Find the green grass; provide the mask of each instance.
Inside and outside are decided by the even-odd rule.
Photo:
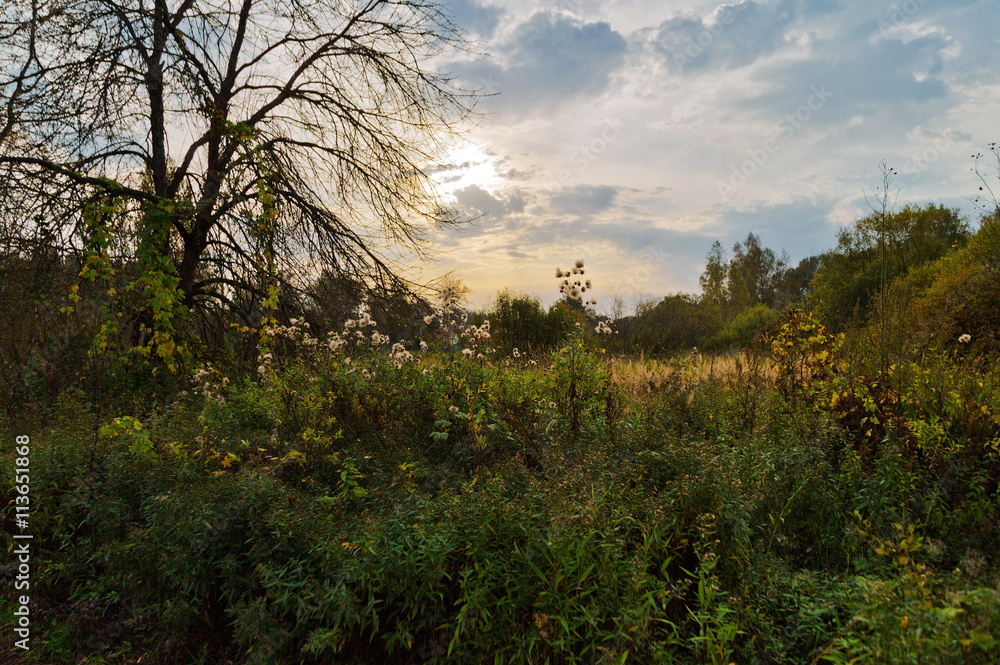
[[[25,663],[371,663],[991,663],[1000,661],[1000,456],[1000,371],[941,356],[897,370],[890,399],[848,371],[822,372],[808,332],[801,356],[682,357],[658,363],[614,360],[579,334],[552,356],[475,359],[437,351],[397,368],[384,352],[351,348],[330,352],[291,344],[261,372],[246,377],[215,370],[161,406],[139,399],[137,386],[116,397],[66,390],[58,403],[0,424],[6,441],[24,432],[32,436],[33,647]],[[813,364],[801,375],[781,371],[802,358]],[[1,615],[10,622],[13,605],[6,595]],[[13,468],[10,446],[3,448],[3,467]]]

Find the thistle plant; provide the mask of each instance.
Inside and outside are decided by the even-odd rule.
[[[588,399],[597,394],[597,389],[601,382],[600,373],[596,366],[596,361],[587,351],[585,344],[585,330],[578,321],[571,331],[567,345],[553,355],[553,363],[557,384],[565,396],[566,411],[570,421],[570,430],[574,436],[580,435],[581,415]],[[559,291],[567,305],[575,309],[583,309],[584,305],[583,299],[585,294],[593,288],[591,280],[585,278],[585,268],[583,259],[575,261],[573,268],[568,271],[556,267],[556,277],[559,281]],[[610,320],[602,320],[594,329],[597,334],[608,334],[612,332]],[[596,305],[597,301],[591,297],[585,304]]]
[[[556,278],[560,280],[559,292],[569,301],[574,301],[577,303],[582,303],[583,294],[584,294],[593,287],[590,279],[584,279],[585,271],[583,259],[576,261],[573,268],[569,271],[563,272],[560,268],[556,268]],[[587,304],[596,304],[596,301],[591,299]]]
[[[598,322],[598,324],[595,328],[595,332],[598,334],[611,334],[614,332],[612,328],[612,322],[609,318]]]
[[[438,291],[436,304],[433,313],[423,318],[424,323],[430,326],[437,324],[439,327],[438,336],[445,347],[455,349],[464,345],[461,352],[464,357],[481,359],[485,357],[483,353],[488,353],[493,350],[486,346],[491,338],[490,321],[486,320],[478,326],[469,323],[469,313],[461,311],[461,304],[468,290],[455,280],[450,280]],[[421,351],[428,351],[428,346],[425,341],[420,341]]]

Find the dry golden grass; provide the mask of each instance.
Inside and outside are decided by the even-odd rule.
[[[609,364],[612,380],[624,388],[627,393],[638,397],[658,391],[668,384],[681,389],[692,388],[703,382],[716,381],[728,384],[749,380],[751,373],[756,373],[755,379],[770,383],[776,379],[776,368],[769,358],[753,358],[744,352],[723,355],[705,355],[694,353],[665,361],[654,359],[614,359]]]

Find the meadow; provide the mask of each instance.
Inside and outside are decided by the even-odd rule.
[[[206,365],[189,378],[107,364],[83,386],[61,391],[53,408],[27,409],[2,423],[5,440],[27,431],[32,435],[33,648],[17,662],[162,663],[995,663],[1000,653],[1000,589],[998,585],[1000,368],[978,356],[948,350],[895,366],[878,382],[851,366],[843,337],[829,333],[807,312],[792,310],[770,334],[742,351],[705,355],[694,350],[650,361],[606,352],[615,335],[579,319],[560,348],[546,353],[503,352],[486,325],[451,319],[429,343],[389,346],[369,316],[350,321],[336,334],[313,337],[305,320],[235,332],[257,346],[256,367],[240,373]],[[14,622],[9,595],[3,621]]]
[[[1000,154],[995,142],[972,156],[970,177],[956,158],[992,121],[978,49],[995,42],[975,4],[956,12],[814,3],[741,3],[699,15],[667,4],[405,2],[10,2],[0,12],[0,458],[4,559],[0,566],[0,665],[216,665],[909,664],[1000,664]],[[814,230],[856,208],[861,156],[880,150],[898,157],[922,149],[901,168],[916,186],[909,201],[974,183],[964,212],[933,204],[896,206],[895,170],[881,162],[881,184],[863,197],[872,214],[839,230],[834,248],[795,262],[751,233],[727,250],[721,235],[755,225],[771,234]],[[558,250],[581,255],[551,257],[557,284],[537,284],[541,296],[502,291],[478,311],[464,303],[460,275],[430,280],[436,257],[492,279],[505,268],[528,276]],[[678,283],[682,263],[666,265],[692,238],[712,236],[698,291],[635,301],[595,276],[631,271],[629,290]],[[761,168],[779,144],[766,136],[778,127],[783,167]],[[667,51],[692,37],[700,44],[695,55]],[[635,256],[662,239],[655,263]],[[583,263],[616,261],[601,274]]]

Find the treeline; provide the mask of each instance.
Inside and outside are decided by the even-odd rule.
[[[701,294],[676,293],[655,301],[640,302],[632,313],[615,319],[616,334],[606,341],[610,352],[665,355],[696,348],[707,352],[746,347],[776,328],[789,308],[807,309],[832,332],[855,331],[858,343],[872,345],[896,360],[936,344],[957,345],[959,337],[969,334],[969,348],[996,351],[1000,316],[1000,282],[997,265],[1000,254],[1000,233],[997,214],[983,217],[975,231],[957,210],[931,204],[924,206],[905,206],[895,213],[874,213],[839,231],[835,248],[793,263],[787,254],[764,246],[758,236],[752,232],[728,252],[718,240],[707,253],[705,270],[700,278]],[[478,316],[490,319],[499,341],[509,348],[548,349],[559,343],[569,320],[595,325],[600,316],[565,299],[545,310],[537,298],[505,291]]]
[[[678,293],[638,304],[632,313],[615,318],[612,333],[600,342],[610,353],[666,355],[689,350],[716,351],[744,348],[776,328],[789,308],[807,309],[832,332],[856,331],[855,343],[878,349],[882,362],[906,358],[936,345],[955,346],[963,334],[970,338],[961,348],[995,352],[1000,321],[1000,225],[997,214],[984,216],[974,231],[955,209],[933,205],[905,207],[895,213],[874,213],[839,231],[836,247],[793,263],[785,252],[765,247],[754,232],[727,251],[718,241],[709,249],[700,283],[702,294]],[[142,299],[127,286],[137,278],[134,262],[125,252],[109,259],[104,280],[89,280],[79,277],[87,268],[83,256],[56,252],[42,237],[0,257],[0,308],[6,333],[0,343],[0,369],[5,403],[11,405],[38,395],[55,395],[79,375],[94,344],[132,356],[127,372],[133,372],[151,333]],[[318,336],[340,328],[345,320],[367,312],[391,341],[429,339],[433,332],[423,319],[434,311],[435,290],[420,298],[408,293],[374,300],[360,283],[326,272],[296,290],[285,285],[275,294],[272,309],[248,300],[238,307],[202,309],[172,322],[198,362],[214,361],[255,369],[256,338],[253,334],[233,335],[233,330],[252,331],[265,314],[284,324],[296,317],[308,322]],[[568,296],[546,308],[537,297],[504,290],[483,310],[465,312],[471,324],[489,320],[495,353],[543,353],[559,347],[575,326],[596,327],[601,318],[592,302]],[[442,289],[462,290],[461,283],[451,279]],[[158,359],[145,357],[148,373]]]

